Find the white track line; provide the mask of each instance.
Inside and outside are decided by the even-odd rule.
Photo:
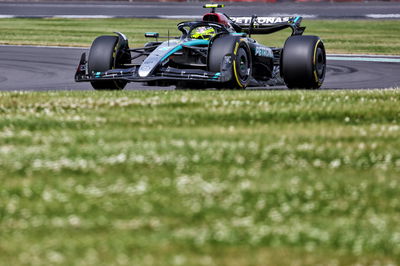
[[[377,58],[371,57],[341,57],[329,56],[328,55],[327,60],[340,61],[355,61],[374,62],[382,62],[389,63],[387,62],[396,63],[400,63],[400,58],[381,58],[375,57]]]
[[[161,15],[159,16],[155,16],[156,18],[169,19],[200,19],[203,17],[201,16],[195,16],[179,15]]]
[[[327,54],[327,56],[338,56],[349,57],[354,56],[371,57],[379,57],[396,58],[400,58],[400,55],[385,55],[381,54],[383,55],[369,54]]]
[[[400,18],[400,14],[367,14],[366,16],[367,18],[382,19],[396,19]]]
[[[114,18],[114,16],[100,15],[55,15],[57,16],[52,16],[52,18],[57,18],[74,19],[105,19]]]

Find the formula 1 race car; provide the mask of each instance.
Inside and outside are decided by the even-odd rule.
[[[326,65],[326,55],[323,43],[319,37],[302,35],[306,27],[300,27],[301,17],[230,17],[225,14],[216,12],[216,8],[220,8],[224,5],[212,4],[203,6],[212,9],[210,13],[204,15],[202,21],[181,22],[177,25],[178,30],[182,33],[180,37],[169,37],[163,42],[157,40],[161,38],[158,33],[146,33],[145,37],[153,37],[156,41],[148,42],[144,47],[131,49],[124,34],[118,33],[114,36],[101,36],[95,39],[90,49],[88,57],[83,52],[75,77],[76,82],[90,82],[95,90],[122,90],[128,82],[142,82],[151,86],[169,86],[174,85],[180,88],[212,88],[243,89],[247,87],[257,87],[285,85],[289,88],[317,89],[321,86],[325,77]],[[269,47],[260,44],[251,38],[251,34],[270,34],[290,27],[292,33],[282,48]]]

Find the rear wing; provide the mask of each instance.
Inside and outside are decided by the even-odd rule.
[[[254,15],[250,17],[228,17],[233,22],[235,30],[251,34],[268,34],[288,28],[292,28],[292,35],[302,35],[306,27],[301,27],[300,24],[303,18],[299,16],[293,17],[258,17]]]

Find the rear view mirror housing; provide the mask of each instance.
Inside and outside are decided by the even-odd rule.
[[[159,33],[155,32],[146,32],[145,35],[146,38],[158,38],[159,37]]]

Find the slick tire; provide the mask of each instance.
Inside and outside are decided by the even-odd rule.
[[[232,75],[231,80],[221,85],[223,88],[234,89],[245,89],[248,85],[250,81],[252,72],[252,60],[250,51],[249,47],[245,41],[241,40],[241,38],[236,36],[227,35],[223,35],[213,40],[210,46],[208,58],[208,67],[209,71],[216,72],[221,72],[222,64],[225,56],[231,56],[231,71]]]
[[[324,81],[326,69],[326,54],[324,45],[320,38],[316,36],[291,36],[286,41],[281,56],[281,68],[280,66],[281,75],[288,88],[293,89],[316,89],[320,87]]]
[[[114,36],[100,36],[94,40],[90,49],[88,60],[88,70],[91,75],[97,72],[103,72],[115,68],[116,61],[115,63],[116,48],[118,41],[118,37]],[[99,81],[91,81],[92,87],[96,90],[122,90],[126,85],[128,81],[118,80],[103,80]]]

